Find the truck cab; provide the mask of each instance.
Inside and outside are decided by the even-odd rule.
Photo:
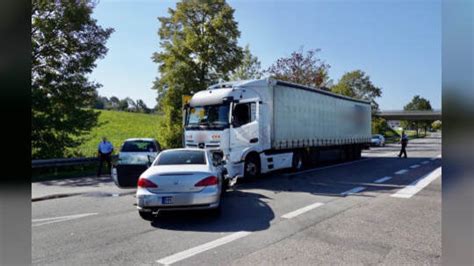
[[[208,149],[221,153],[226,162],[226,166],[229,177],[244,177],[244,166],[245,160],[250,153],[254,158],[249,170],[254,176],[260,172],[258,154],[270,146],[269,129],[264,127],[267,118],[265,115],[268,108],[265,104],[265,95],[257,88],[267,86],[267,80],[258,80],[256,81],[243,81],[218,84],[207,89],[194,94],[189,103],[185,108],[184,125],[184,139],[185,147],[194,147]]]

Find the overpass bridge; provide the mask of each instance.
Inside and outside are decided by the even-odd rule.
[[[412,121],[429,120],[433,120],[433,121],[442,119],[442,115],[441,110],[425,111],[407,111],[397,110],[393,110],[391,111],[381,111],[374,115],[380,117],[381,117],[387,120],[407,120]]]

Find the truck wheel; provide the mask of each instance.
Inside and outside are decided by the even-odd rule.
[[[250,179],[258,177],[260,174],[260,162],[259,157],[255,154],[251,154],[246,157],[244,167],[244,177]]]
[[[301,152],[294,152],[293,154],[292,167],[294,171],[298,171],[303,169],[303,164],[304,166],[303,159]]]
[[[153,221],[155,217],[152,213],[153,212],[150,212],[138,211],[141,218],[147,221]]]

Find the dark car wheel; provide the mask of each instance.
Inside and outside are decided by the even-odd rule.
[[[156,218],[155,217],[152,213],[153,212],[150,212],[138,211],[141,218],[147,221],[152,221]]]
[[[303,157],[301,152],[294,152],[293,157],[292,163],[292,167],[294,171],[298,171],[302,170],[304,166]]]
[[[244,167],[244,177],[247,178],[252,179],[258,177],[260,174],[260,161],[258,155],[254,154],[250,154],[250,155],[246,157]]]

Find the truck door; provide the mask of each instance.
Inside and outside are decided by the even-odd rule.
[[[250,147],[254,146],[259,145],[259,134],[258,111],[258,102],[254,101],[250,102],[241,102],[233,104],[232,119],[230,134],[230,140],[231,156],[234,161],[238,159],[236,157],[240,158],[242,151]]]

